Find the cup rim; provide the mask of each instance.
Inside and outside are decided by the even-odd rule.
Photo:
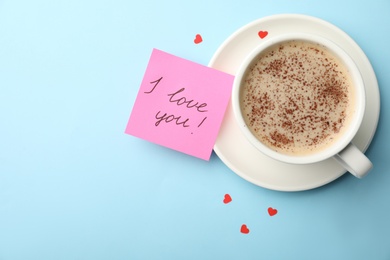
[[[241,64],[237,72],[233,83],[232,96],[232,103],[233,113],[241,131],[245,136],[249,142],[265,155],[282,162],[294,164],[307,164],[314,163],[325,160],[337,154],[347,146],[352,140],[359,129],[363,119],[365,108],[365,92],[364,83],[360,72],[357,66],[353,60],[340,46],[328,39],[315,34],[303,33],[289,33],[270,38],[259,45],[251,52],[246,57]],[[300,40],[307,41],[319,44],[325,47],[343,61],[350,74],[355,87],[355,115],[350,123],[349,127],[345,132],[342,137],[331,146],[313,154],[305,155],[290,155],[277,152],[267,146],[257,139],[246,125],[245,121],[241,113],[240,96],[240,86],[246,74],[247,68],[250,67],[261,52],[274,45],[291,40]]]

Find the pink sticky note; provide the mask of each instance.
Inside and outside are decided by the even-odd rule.
[[[202,159],[209,160],[231,93],[234,76],[182,58],[154,49],[152,53],[125,131],[126,133],[149,141]]]

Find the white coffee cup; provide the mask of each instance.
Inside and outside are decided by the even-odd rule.
[[[232,105],[235,118],[241,130],[251,144],[264,154],[274,159],[285,163],[296,164],[308,164],[315,163],[326,160],[333,157],[348,171],[359,178],[364,177],[372,167],[372,162],[351,142],[361,125],[365,110],[365,89],[363,80],[359,70],[353,60],[346,52],[333,42],[325,38],[313,34],[299,33],[291,33],[270,38],[264,41],[248,55],[242,63],[235,77],[232,94]],[[325,148],[319,151],[311,153],[295,155],[278,152],[268,146],[259,140],[253,133],[250,126],[245,121],[241,107],[241,100],[242,86],[248,71],[257,60],[260,54],[272,47],[281,43],[289,41],[303,41],[318,44],[334,55],[344,66],[350,74],[355,95],[353,108],[354,112],[349,122],[350,122],[340,137]]]

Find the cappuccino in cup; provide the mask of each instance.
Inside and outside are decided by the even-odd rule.
[[[301,40],[290,40],[272,46],[261,52],[247,71],[243,79],[240,96],[240,105],[246,125],[250,130],[260,141],[271,149],[280,153],[292,155],[302,155],[314,153],[327,148],[340,138],[348,127],[355,112],[355,90],[349,72],[344,63],[324,46],[317,43]]]
[[[300,164],[307,164],[321,162],[333,157],[339,164],[358,178],[365,176],[372,167],[372,163],[352,142],[361,125],[365,111],[365,86],[358,67],[350,56],[337,44],[316,34],[292,33],[268,38],[264,41],[247,56],[237,71],[233,85],[232,98],[232,107],[237,124],[249,142],[261,152],[271,158],[285,163]]]

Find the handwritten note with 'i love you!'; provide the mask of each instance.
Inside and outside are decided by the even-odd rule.
[[[214,69],[170,54],[153,48],[151,56],[126,128],[125,133],[138,137],[163,146],[203,159],[208,161],[218,134],[231,93],[234,76]]]

